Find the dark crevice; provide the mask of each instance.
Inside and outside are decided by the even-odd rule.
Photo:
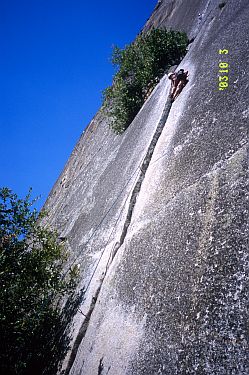
[[[147,152],[141,167],[141,172],[139,176],[135,186],[132,192],[127,214],[126,218],[120,239],[114,249],[112,259],[114,258],[118,250],[123,244],[131,221],[132,215],[138,194],[140,193],[142,183],[145,177],[145,174],[149,166],[155,147],[164,127],[172,105],[171,99],[170,101],[169,97],[165,104],[165,106],[162,115],[155,132],[147,151]]]
[[[90,319],[96,303],[102,284],[103,283],[101,283],[96,291],[94,296],[92,297],[92,301],[88,312],[85,316],[84,322],[82,324],[75,340],[74,343],[65,373],[65,375],[69,374],[75,360],[79,346],[86,333],[89,323]]]
[[[222,2],[218,5],[220,10],[223,8],[224,8],[224,7],[226,4],[226,2],[224,1]]]
[[[104,368],[103,361],[103,357],[102,357],[99,362],[98,371],[98,375],[102,375]]]

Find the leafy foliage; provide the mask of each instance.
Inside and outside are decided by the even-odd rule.
[[[121,133],[127,128],[142,106],[148,95],[148,91],[152,90],[169,67],[179,63],[185,54],[188,41],[186,34],[174,31],[168,31],[164,29],[153,29],[147,34],[140,34],[133,43],[122,49],[114,47],[112,58],[112,62],[117,71],[114,77],[113,85],[104,90],[103,95],[103,111],[111,120],[110,127],[117,133]]]
[[[62,273],[67,254],[63,245],[58,240],[55,232],[40,225],[40,220],[45,214],[39,215],[36,210],[31,211],[30,207],[33,203],[30,199],[30,192],[24,200],[20,199],[7,188],[0,188],[0,195],[0,332],[1,341],[0,346],[0,373],[5,374],[31,375],[48,374],[55,374],[69,347],[69,325],[80,301],[80,295],[73,292],[75,288],[77,279],[77,268],[72,268],[67,277],[62,278]],[[61,299],[68,297],[67,302],[63,304]]]

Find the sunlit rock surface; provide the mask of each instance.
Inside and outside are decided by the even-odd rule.
[[[75,320],[73,351],[65,364],[71,375],[95,375],[147,374],[249,375],[248,324],[248,174],[247,129],[249,110],[247,68],[248,64],[249,4],[247,0],[209,1],[160,1],[144,28],[165,26],[186,31],[192,40],[189,51],[179,67],[189,70],[190,81],[170,109],[168,102],[169,82],[166,75],[160,82],[126,132],[121,136],[116,136],[109,130],[105,119],[99,112],[79,140],[63,172],[50,194],[46,206],[50,213],[49,221],[58,228],[61,237],[66,238],[71,254],[70,264],[80,264],[82,285],[87,289],[85,299]],[[229,63],[229,87],[223,91],[218,90],[218,65],[221,60]],[[218,55],[219,49],[229,49],[228,55]],[[162,117],[166,119],[165,126],[160,128]]]

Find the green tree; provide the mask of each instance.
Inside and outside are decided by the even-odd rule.
[[[69,273],[63,277],[63,269],[68,256],[64,246],[57,238],[57,233],[39,224],[44,214],[40,214],[35,210],[31,210],[32,203],[29,192],[25,199],[20,199],[7,188],[0,188],[0,328],[0,374],[36,375],[43,374],[55,374],[66,354],[69,348],[70,337],[69,332],[70,324],[81,300],[80,294],[74,294],[77,280],[77,271],[75,267],[70,269]]]
[[[186,48],[188,44],[188,39],[186,34],[180,32],[162,29],[153,29],[146,34],[140,34],[134,42],[122,49],[114,46],[112,57],[112,62],[116,69],[116,74],[115,74],[112,86],[103,91],[103,111],[110,119],[110,127],[117,133],[121,133],[127,128],[142,106],[148,95],[148,92],[153,89],[168,68],[179,63],[186,53]]]

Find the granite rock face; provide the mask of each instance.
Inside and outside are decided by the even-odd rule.
[[[198,0],[160,1],[144,28],[164,26],[186,31],[192,41],[187,54],[179,66],[190,71],[189,83],[171,107],[168,98],[170,85],[166,75],[162,79],[130,126],[122,136],[116,136],[109,129],[106,119],[99,112],[82,135],[61,175],[50,194],[45,207],[50,211],[49,222],[58,228],[61,237],[66,238],[71,254],[70,264],[80,264],[81,284],[87,290],[79,314],[75,317],[73,349],[65,364],[70,375],[143,375],[154,374],[249,375],[248,320],[248,280],[249,276],[248,223],[248,152],[247,127],[249,114],[248,83],[246,77],[248,61],[249,5],[247,0],[232,1]],[[218,88],[218,65],[221,60],[229,63],[229,87],[221,92]],[[228,49],[228,55],[219,55],[219,49]]]

